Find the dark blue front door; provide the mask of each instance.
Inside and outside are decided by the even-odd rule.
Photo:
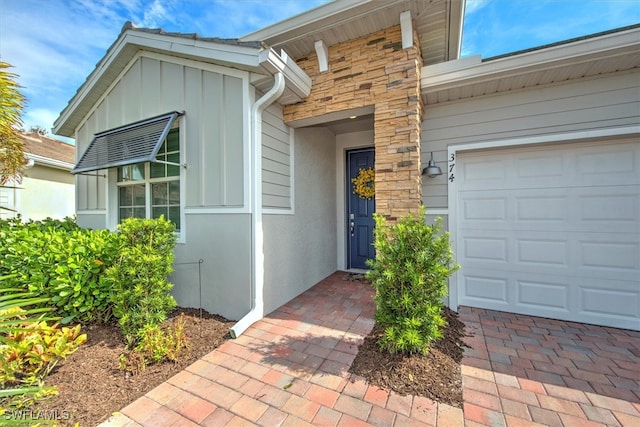
[[[369,268],[366,264],[366,259],[373,259],[375,255],[373,244],[373,238],[374,224],[373,214],[375,211],[375,198],[367,199],[360,196],[354,193],[354,186],[353,179],[357,178],[361,170],[366,170],[374,167],[374,149],[361,149],[347,152],[347,169],[348,173],[347,188],[348,193],[347,204],[347,219],[346,217],[348,246],[347,251],[348,257],[347,264],[347,268],[355,268],[360,269]]]

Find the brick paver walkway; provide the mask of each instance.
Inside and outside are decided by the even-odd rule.
[[[372,289],[367,285],[350,279],[345,273],[336,273],[253,325],[238,339],[225,342],[222,346],[126,407],[102,426],[237,426],[252,425],[275,426],[355,426],[366,425],[389,426],[544,426],[640,426],[640,333],[463,307],[459,313],[470,335],[462,366],[464,410],[416,396],[403,396],[368,385],[362,378],[347,372],[359,345],[373,326]]]

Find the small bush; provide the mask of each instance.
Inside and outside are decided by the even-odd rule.
[[[376,306],[375,321],[385,331],[379,342],[380,347],[392,353],[400,352],[409,353],[427,353],[432,342],[442,336],[442,330],[446,323],[442,313],[443,307],[442,298],[447,295],[449,276],[460,267],[453,262],[453,254],[450,246],[448,233],[441,233],[441,221],[439,217],[433,226],[425,225],[424,218],[425,211],[423,207],[419,216],[410,215],[399,220],[396,224],[388,225],[384,217],[375,215],[376,226],[374,243],[376,251],[376,258],[368,262],[371,268],[366,277],[371,281],[376,290],[375,300]]]
[[[147,365],[167,361],[177,361],[182,354],[189,349],[189,345],[188,340],[184,332],[184,328],[186,323],[186,319],[182,313],[175,321],[172,326],[163,327],[159,325],[147,325],[138,331],[137,344],[134,350],[120,356],[120,369],[135,375],[144,370]]]
[[[138,332],[147,326],[158,325],[167,319],[167,315],[176,305],[175,299],[168,293],[173,285],[166,280],[172,272],[173,252],[176,243],[175,228],[171,222],[162,217],[158,219],[142,219],[130,218],[125,220],[119,225],[120,257],[107,272],[107,276],[112,286],[111,299],[113,303],[113,312],[129,345],[135,344],[138,339]]]

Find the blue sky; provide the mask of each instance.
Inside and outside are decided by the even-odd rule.
[[[28,101],[23,117],[25,128],[37,125],[49,130],[60,112],[118,36],[124,22],[129,20],[140,26],[189,33],[197,33],[203,36],[238,37],[323,4],[327,0],[0,0],[0,60],[12,64]],[[462,56],[477,54],[488,57],[555,42],[640,22],[640,3],[636,0],[467,0],[462,50]]]

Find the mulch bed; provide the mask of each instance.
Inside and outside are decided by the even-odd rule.
[[[88,335],[88,341],[73,354],[59,364],[47,378],[46,384],[57,387],[59,394],[47,400],[39,401],[34,409],[50,414],[70,415],[70,419],[58,421],[63,425],[93,426],[103,422],[110,416],[222,344],[229,336],[228,332],[233,323],[221,317],[196,309],[177,309],[167,322],[172,323],[181,312],[186,316],[185,333],[189,341],[189,351],[176,363],[165,363],[147,366],[145,370],[134,376],[119,369],[119,356],[125,352],[125,346],[119,328],[113,324],[85,326],[83,330]],[[459,320],[456,313],[446,308],[447,327],[442,338],[438,340],[427,355],[413,355],[389,354],[380,352],[376,342],[381,332],[377,327],[365,339],[349,371],[365,378],[369,383],[404,395],[409,394],[422,396],[457,407],[462,407],[462,385],[460,367],[463,351],[464,324]]]
[[[462,408],[463,402],[460,363],[462,359],[465,345],[461,340],[465,335],[465,324],[459,320],[456,313],[445,307],[445,315],[448,324],[444,331],[443,337],[434,343],[428,354],[424,355],[417,354],[411,355],[385,353],[380,351],[377,342],[383,332],[377,325],[365,339],[349,371],[365,378],[367,382],[387,390],[392,390],[403,395],[411,394],[426,397],[432,400],[448,404],[455,407]]]
[[[118,411],[213,350],[229,338],[228,330],[234,323],[223,318],[197,309],[179,309],[174,311],[167,322],[171,323],[183,312],[186,320],[184,331],[189,343],[189,350],[175,363],[170,362],[147,366],[143,371],[133,376],[119,369],[119,356],[125,352],[125,345],[118,326],[113,324],[97,325],[89,325],[83,328],[83,332],[87,334],[88,340],[76,352],[60,363],[46,379],[46,385],[58,387],[58,395],[50,399],[39,401],[34,409],[49,414],[57,414],[61,418],[71,417],[67,420],[58,420],[66,425],[94,426],[104,421],[113,413]]]

